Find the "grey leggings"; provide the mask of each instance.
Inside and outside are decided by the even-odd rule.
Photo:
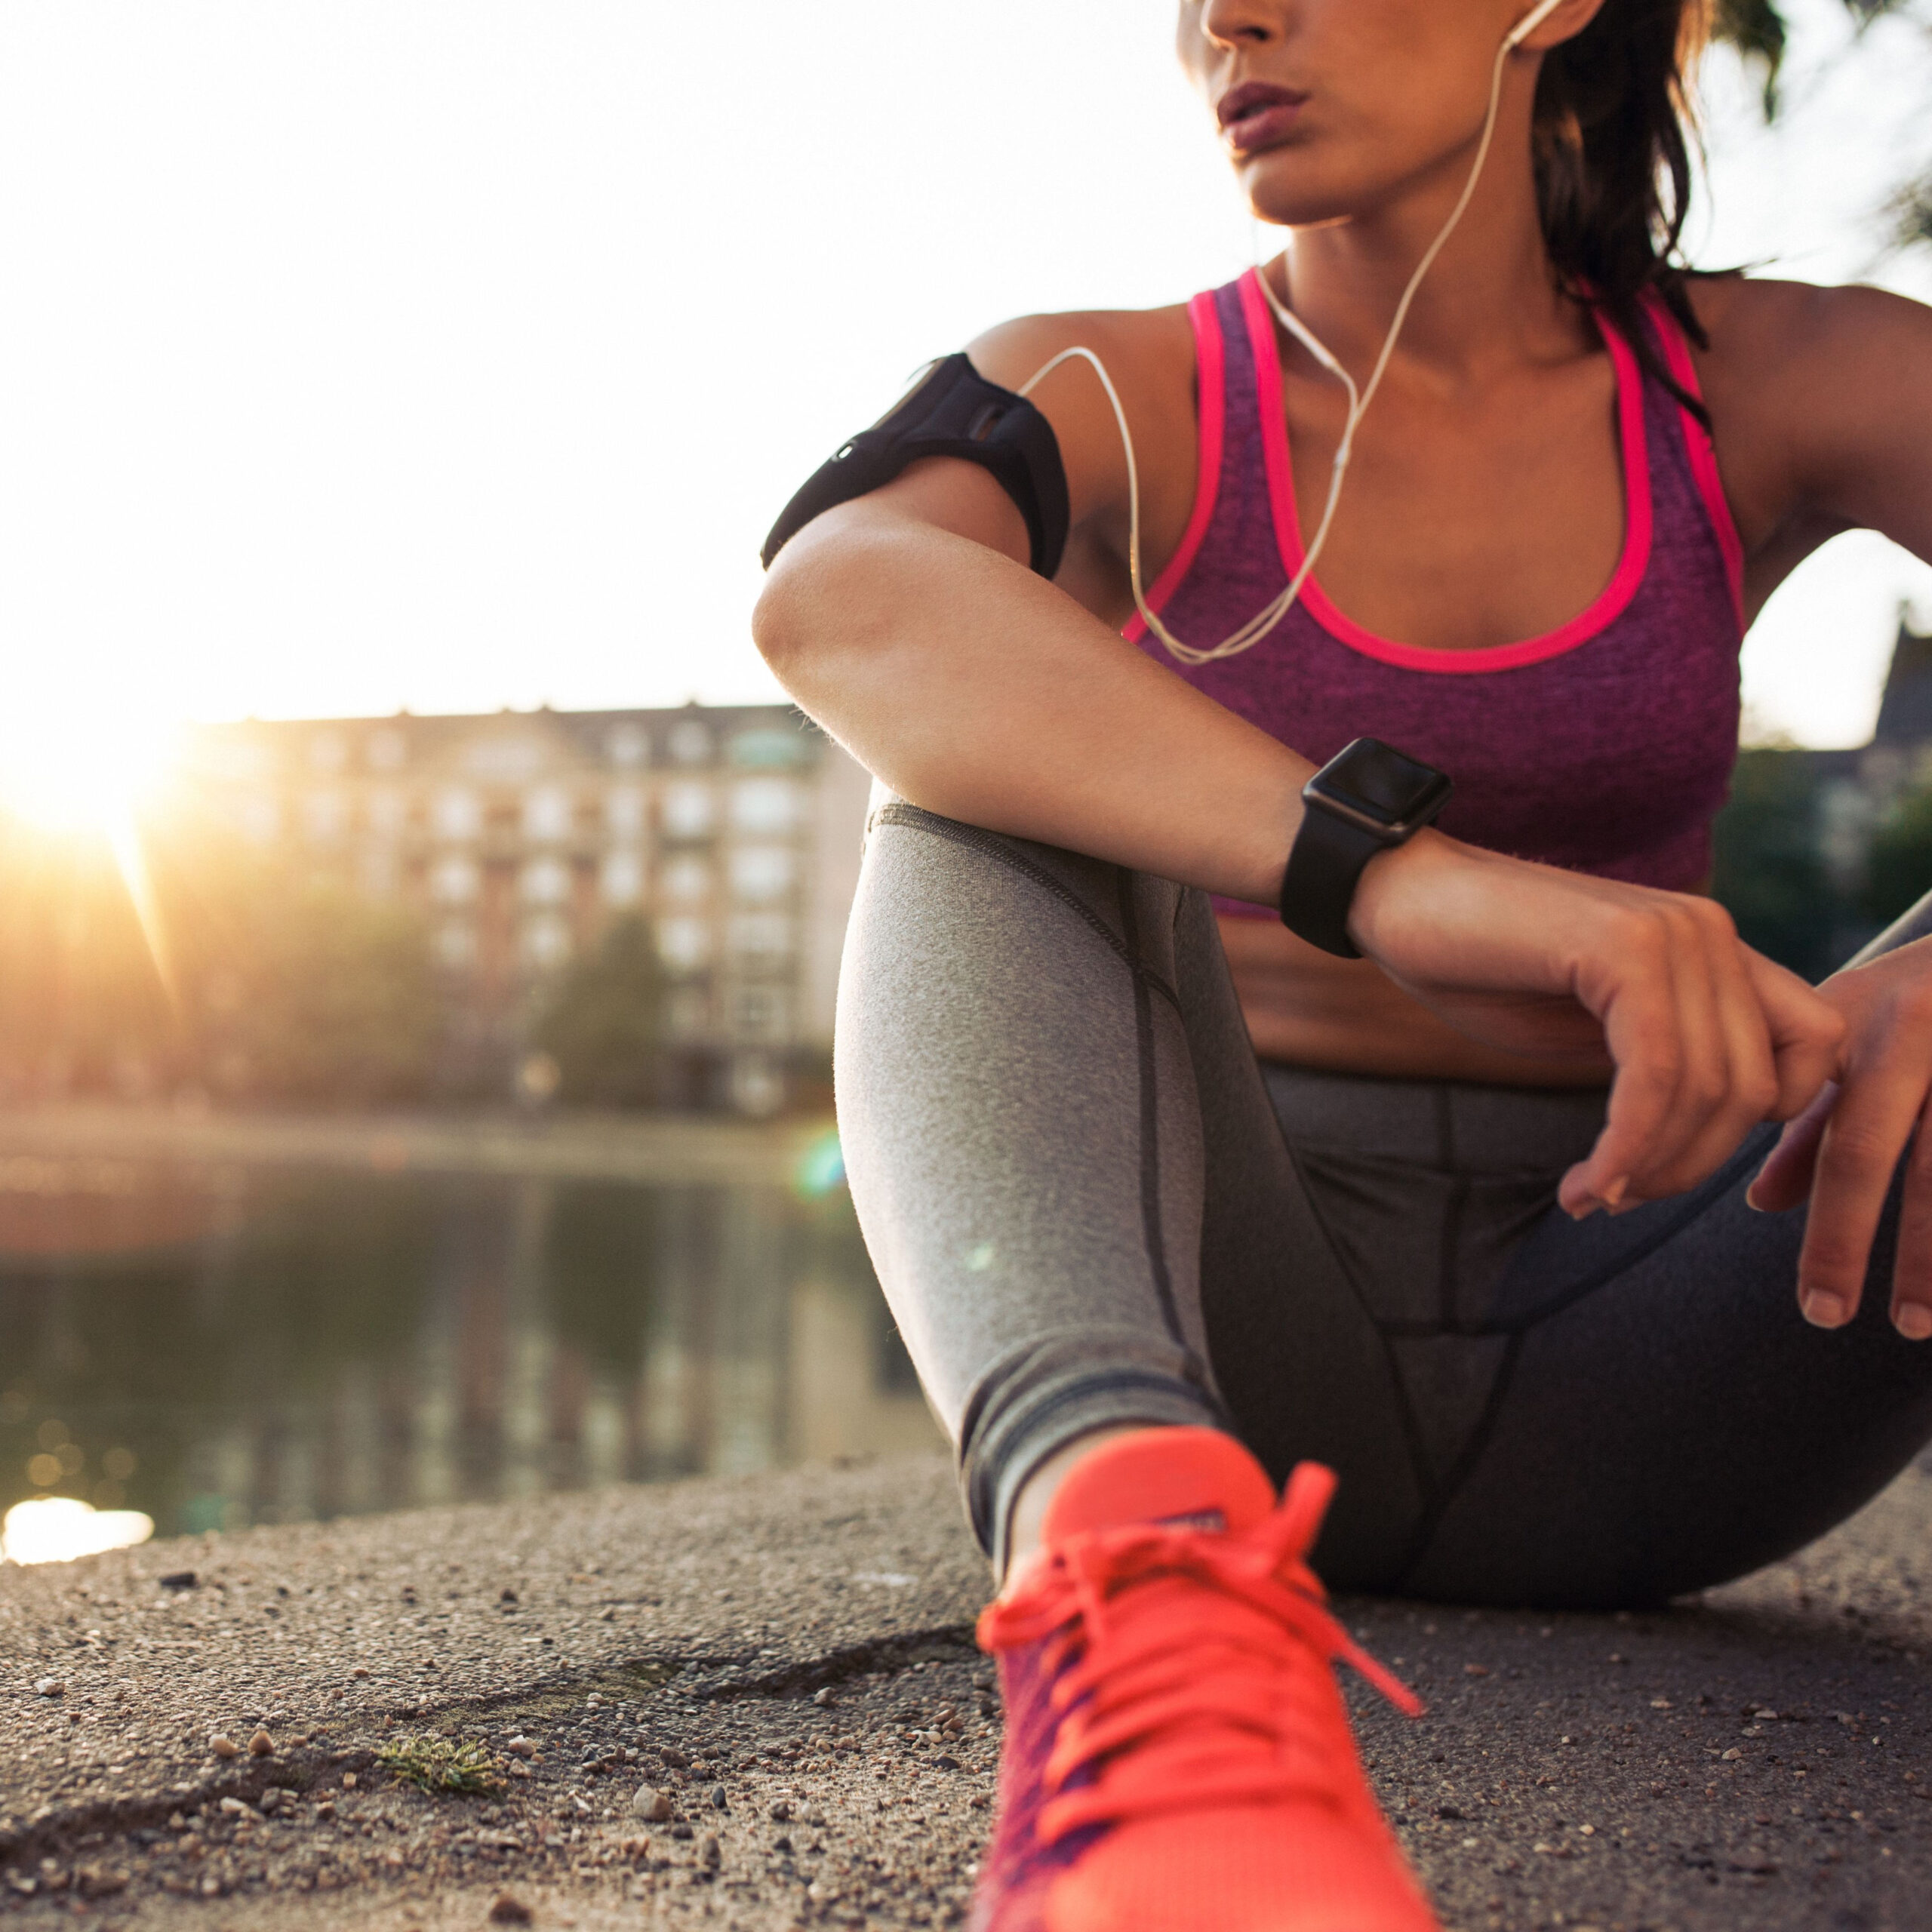
[[[1603,1094],[1324,1075],[1257,1063],[1204,894],[1106,863],[982,831],[878,797],[840,986],[837,1057],[838,1110],[854,1199],[872,1257],[928,1395],[958,1444],[969,1517],[997,1567],[1016,1491],[1055,1449],[1098,1426],[1203,1423],[1235,1431],[1279,1478],[1305,1457],[1331,1463],[1343,1478],[1316,1558],[1331,1585],[1475,1602],[1592,1606],[1648,1603],[1746,1571],[1802,1545],[1874,1494],[1932,1435],[1932,1346],[1904,1342],[1886,1321],[1897,1189],[1859,1318],[1832,1334],[1803,1322],[1792,1291],[1804,1214],[1756,1214],[1742,1196],[1776,1133],[1764,1128],[1700,1189],[1620,1217],[1574,1223],[1554,1204],[1558,1179],[1600,1128]],[[1922,906],[1885,937],[1894,944],[1932,923]]]

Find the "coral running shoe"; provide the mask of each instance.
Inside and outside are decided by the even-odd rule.
[[[1346,1638],[1306,1561],[1335,1483],[1332,1472],[1312,1463],[1297,1468],[1278,1508],[1267,1473],[1232,1438],[1203,1428],[1142,1432],[1101,1447],[1076,1465],[1055,1494],[1042,1548],[980,1619],[981,1647],[998,1655],[1008,1716],[998,1822],[974,1905],[973,1932],[1440,1932],[1361,1770],[1332,1665],[1345,1660],[1411,1715],[1419,1701]]]

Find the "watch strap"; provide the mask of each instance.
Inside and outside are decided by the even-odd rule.
[[[1387,848],[1389,843],[1323,808],[1318,801],[1309,800],[1284,874],[1279,909],[1283,924],[1304,940],[1331,954],[1350,959],[1363,956],[1347,935],[1347,921],[1356,884],[1368,860]]]

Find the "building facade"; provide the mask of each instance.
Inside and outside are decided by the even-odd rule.
[[[201,728],[187,749],[183,774],[205,815],[276,862],[420,909],[460,1051],[478,1067],[513,1070],[542,989],[622,918],[648,921],[668,983],[663,1017],[674,1102],[764,1115],[784,1104],[796,1069],[829,1048],[839,950],[854,891],[869,780],[835,743],[788,706],[701,707],[242,723]]]

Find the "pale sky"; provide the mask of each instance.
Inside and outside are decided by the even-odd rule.
[[[845,434],[876,416],[910,368],[1016,312],[1170,301],[1239,272],[1250,230],[1218,151],[1171,61],[1168,0],[937,0],[891,8],[836,0],[743,0],[730,9],[593,0],[0,0],[0,619],[13,720],[312,715],[764,699],[774,692],[746,634],[760,537],[789,491]],[[1875,252],[1868,210],[1924,131],[1932,59],[1911,29],[1885,25],[1829,84],[1807,76],[1845,30],[1839,0],[1803,0],[1789,128],[1759,135],[1734,75],[1714,75],[1715,217],[1699,253],[1825,280],[1864,272]],[[1915,593],[1932,622],[1932,572],[1873,539],[1847,539],[1783,593],[1747,648],[1747,691],[1760,724],[1820,744],[1865,736],[1900,596]],[[1893,266],[1882,278],[1932,294],[1932,271]]]

